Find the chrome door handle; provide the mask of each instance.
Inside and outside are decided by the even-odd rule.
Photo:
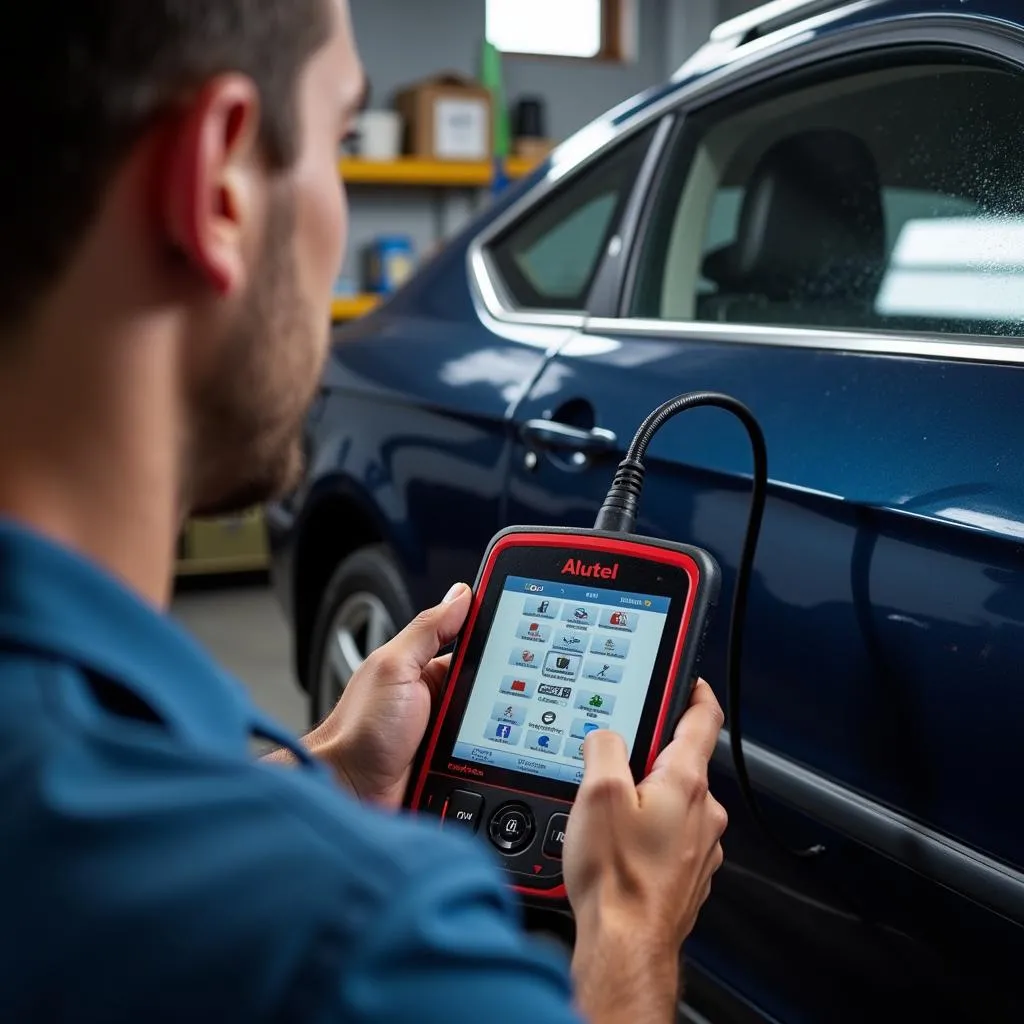
[[[591,454],[613,451],[617,445],[617,436],[611,431],[597,427],[587,430],[549,419],[536,419],[525,422],[520,429],[520,435],[523,441],[532,447],[553,450],[572,451]]]

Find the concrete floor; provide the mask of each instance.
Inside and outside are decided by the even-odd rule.
[[[172,614],[214,657],[219,663],[248,686],[256,703],[282,725],[297,733],[306,729],[309,719],[308,700],[295,683],[291,665],[291,644],[289,630],[270,587],[265,582],[243,583],[229,581],[221,585],[189,584],[179,590],[172,607]]]

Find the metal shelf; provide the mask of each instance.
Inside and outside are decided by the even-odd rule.
[[[356,296],[335,298],[332,303],[332,319],[336,322],[357,319],[373,311],[381,303],[381,297],[374,294],[361,294]]]
[[[449,162],[407,157],[392,161],[377,161],[355,158],[344,158],[339,161],[339,172],[346,184],[409,187],[466,188],[486,188],[492,183],[494,171],[491,162]],[[506,172],[510,178],[520,178],[531,172],[537,165],[536,161],[511,158],[506,161]]]
[[[179,555],[175,569],[177,577],[265,571],[269,566],[269,556],[262,508],[256,508],[242,515],[218,519],[192,520],[185,527],[179,542]]]

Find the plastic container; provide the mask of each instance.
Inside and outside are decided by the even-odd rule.
[[[366,289],[372,293],[385,295],[394,292],[408,280],[415,268],[415,250],[411,239],[407,236],[381,236],[367,249],[366,272]]]
[[[403,120],[398,112],[386,110],[372,110],[363,112],[359,119],[359,156],[363,159],[375,161],[393,161],[399,157],[401,151]]]
[[[343,270],[335,280],[333,290],[333,298],[353,298],[359,294],[358,282],[353,274],[347,270]]]

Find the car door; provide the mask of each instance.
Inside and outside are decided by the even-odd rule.
[[[613,316],[593,317],[547,366],[515,413],[522,440],[513,457],[506,521],[591,525],[617,458],[647,411],[680,391],[727,391],[749,405],[763,426],[769,446],[771,490],[749,604],[742,693],[747,763],[772,839],[755,825],[737,787],[726,734],[711,783],[732,814],[724,867],[688,949],[694,992],[783,1021],[860,1021],[906,1006],[918,1020],[1021,1020],[1016,971],[1024,950],[1024,813],[1016,782],[1022,775],[1024,624],[1024,418],[1024,225],[1019,150],[1024,133],[1024,49],[1020,35],[963,18],[952,43],[925,17],[879,35],[857,30],[805,47],[767,81],[757,65],[690,99],[658,161]],[[748,509],[750,460],[746,436],[723,412],[697,409],[666,428],[651,447],[639,530],[704,545],[722,564],[727,608]],[[718,614],[703,668],[723,699],[727,616]],[[542,423],[566,418],[566,410],[583,410],[576,446],[551,443]],[[825,847],[818,857],[796,856],[811,843]]]

